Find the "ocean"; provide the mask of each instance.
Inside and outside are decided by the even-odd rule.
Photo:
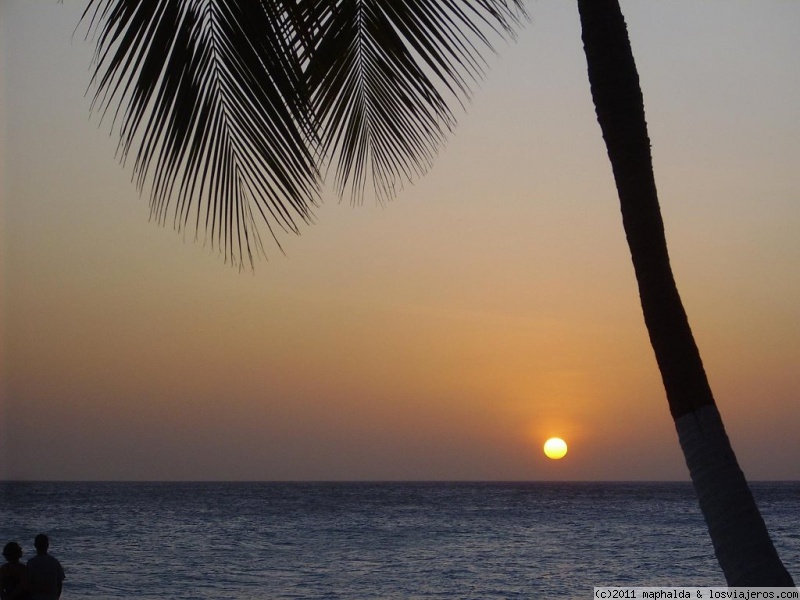
[[[421,599],[592,598],[592,586],[725,586],[690,483],[112,483],[0,482],[0,542],[19,541],[29,558],[34,534],[49,533],[52,554],[60,560],[67,574],[62,600],[83,599],[263,600],[269,599]],[[800,482],[751,484],[782,560],[797,579],[800,574]]]

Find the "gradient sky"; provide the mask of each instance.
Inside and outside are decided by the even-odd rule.
[[[84,3],[1,0],[0,13],[0,180],[2,184],[2,374],[0,479],[307,480],[573,480],[687,479],[686,471],[643,323],[610,170],[589,95],[575,2],[544,0],[529,3],[532,22],[490,62],[492,69],[432,171],[387,205],[352,208],[329,191],[314,226],[282,240],[286,256],[273,247],[252,273],[234,270],[200,242],[149,222],[149,210],[114,157],[115,140],[89,111],[87,89],[92,46],[73,32]],[[623,1],[645,97],[658,185],[674,270],[717,400],[742,465],[751,479],[800,479],[800,77],[800,2],[727,0],[647,2]],[[569,456],[559,462],[544,459],[540,445],[553,434],[570,442]]]

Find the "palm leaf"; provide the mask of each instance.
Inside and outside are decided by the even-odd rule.
[[[490,33],[511,34],[524,13],[519,0],[342,0],[332,5],[307,71],[313,106],[321,127],[321,154],[337,160],[336,183],[340,195],[350,188],[353,200],[360,203],[367,179],[371,176],[374,190],[379,199],[393,196],[398,186],[426,172],[456,121],[448,103],[469,98],[472,84],[482,76],[484,67],[481,51],[490,47]]]
[[[313,130],[299,59],[296,26],[304,17],[291,0],[259,3],[218,0],[213,2],[92,0],[83,18],[91,18],[90,28],[98,31],[94,101],[106,114],[115,106],[113,117],[120,131],[119,154],[124,163],[135,144],[134,176],[140,189],[150,180],[152,215],[163,223],[171,213],[178,229],[190,224],[202,231],[234,263],[252,259],[253,251],[262,249],[255,218],[257,213],[274,235],[274,228],[297,231],[296,221],[310,221],[317,196],[317,169],[308,143]]]
[[[321,168],[336,156],[339,193],[350,187],[354,198],[360,199],[369,172],[379,198],[392,196],[400,182],[424,173],[455,123],[448,101],[463,102],[484,69],[480,51],[490,47],[490,34],[511,34],[523,11],[520,0],[90,0],[83,17],[96,37],[94,104],[120,133],[118,154],[123,164],[132,156],[134,178],[140,190],[149,186],[151,213],[160,223],[171,218],[176,229],[195,228],[234,265],[253,261],[253,252],[263,252],[258,223],[264,223],[277,243],[277,230],[298,232],[297,222],[311,222],[318,197]]]

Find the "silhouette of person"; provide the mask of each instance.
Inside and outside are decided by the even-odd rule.
[[[48,554],[49,542],[48,536],[44,534],[39,534],[35,537],[34,544],[37,554],[28,560],[27,565],[28,586],[31,600],[57,600],[61,597],[63,582],[65,576],[62,566],[56,558]]]
[[[2,553],[7,562],[0,567],[0,600],[28,600],[29,596],[26,588],[27,572],[26,566],[19,562],[23,554],[21,546],[16,542],[9,542],[4,547]]]

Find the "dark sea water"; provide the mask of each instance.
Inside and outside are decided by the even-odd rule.
[[[63,599],[112,598],[164,599],[393,598],[411,599],[590,598],[594,585],[681,586],[725,586],[689,483],[0,483],[0,542],[19,540],[30,557],[33,536],[41,530],[51,535],[51,553],[60,559],[67,573]],[[795,577],[800,576],[800,483],[755,483],[752,487],[782,558]]]

